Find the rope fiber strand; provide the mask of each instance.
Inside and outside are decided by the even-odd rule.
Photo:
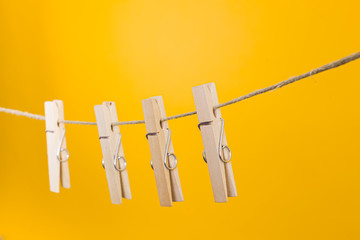
[[[271,86],[258,90],[255,91],[243,96],[234,99],[224,103],[218,105],[213,108],[216,109],[227,106],[258,95],[274,90],[295,82],[300,80],[314,75],[340,66],[350,62],[359,58],[360,58],[360,52],[358,52],[353,54],[333,62],[312,70],[311,71],[298,76],[292,77],[287,80],[283,81]],[[182,114],[172,116],[162,119],[162,121],[165,121],[184,117],[194,115],[196,114],[196,111],[192,111],[194,112],[190,112]]]
[[[0,107],[0,112],[2,112],[18,116],[21,116],[33,119],[40,120],[45,120],[45,117],[41,115],[34,114],[26,112],[24,112],[17,110],[11,109]]]
[[[80,121],[76,121],[62,120],[64,121],[59,121],[59,123],[70,124],[85,125],[97,125],[96,122],[92,122]]]
[[[120,122],[112,123],[113,126],[126,125],[142,124],[146,123],[145,122],[144,120],[135,120],[131,121],[124,121]]]
[[[309,72],[302,74],[298,76],[295,76],[271,86],[261,89],[255,91],[237,98],[233,99],[229,101],[218,105],[213,108],[216,109],[227,106],[264,93],[275,90],[298,81],[317,74],[343,65],[360,58],[360,52],[358,52],[348,56],[315,69],[314,69]],[[38,120],[45,120],[44,116],[7,108],[0,107],[0,112],[16,115]],[[161,120],[166,121],[194,115],[196,114],[196,110],[191,112],[189,112],[168,117]],[[143,120],[136,120],[132,121],[128,121],[118,122],[112,123],[113,126],[126,125],[139,124],[143,124],[146,122]],[[96,125],[96,122],[74,121],[65,120],[60,123],[70,124],[87,125]]]
[[[346,64],[359,58],[360,58],[360,52],[358,52],[353,54],[333,62],[312,70],[309,72],[302,74],[301,75],[292,77],[287,80],[283,81],[271,86],[255,91],[246,95],[242,96],[221,104],[215,106],[215,110],[216,109],[233,104],[252,97],[258,95],[274,90],[295,82],[303,79],[317,74],[340,66]]]

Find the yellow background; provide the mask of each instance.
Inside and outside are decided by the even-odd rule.
[[[196,239],[360,239],[360,163],[359,142],[360,130],[359,93],[360,61],[312,77],[303,81],[222,109],[228,143],[233,153],[232,161],[239,196],[224,204],[214,204],[207,168],[201,157],[203,148],[196,116],[171,121],[172,139],[179,162],[179,169],[185,202],[175,203],[173,208],[160,208],[153,173],[150,167],[150,153],[144,125],[121,126],[133,199],[124,201],[122,205],[111,205],[105,175],[101,162],[102,156],[96,126],[66,125],[72,189],[62,189],[60,194],[50,193],[48,183],[45,130],[45,122],[1,114],[0,158],[0,235],[5,239]],[[282,1],[220,1],[136,1],[44,1],[0,0],[0,106],[42,114],[45,100],[63,99],[66,120],[96,121],[93,106],[107,100],[116,102],[120,121],[143,119],[141,99],[162,94],[168,116],[195,109],[191,87],[205,83],[216,82],[220,103],[311,70],[359,50],[359,1],[316,1],[312,0]]]

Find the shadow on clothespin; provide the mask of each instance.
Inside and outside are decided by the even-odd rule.
[[[231,162],[231,152],[229,147],[228,147],[224,130],[224,121],[221,117],[220,109],[214,110],[214,107],[219,104],[216,90],[214,82],[197,86],[192,88],[196,108],[199,122],[198,126],[201,132],[204,148],[203,157],[208,166],[215,202],[227,202],[227,198],[237,196],[236,187]]]
[[[63,102],[60,100],[56,100],[52,101],[46,101],[45,104],[46,137],[47,143],[48,167],[49,171],[50,191],[59,193],[60,189],[60,183],[65,188],[70,188],[70,179],[69,168],[68,163],[69,153],[66,147],[65,124],[60,122],[64,120],[64,115]]]
[[[166,115],[163,100],[161,96],[151,98],[142,100],[143,109],[147,133],[146,136],[149,142],[151,157],[151,166],[154,171],[156,182],[160,203],[160,205],[169,207],[172,206],[172,202],[179,202],[184,201],[177,166],[177,159],[174,152],[171,140],[171,131],[169,128],[167,121],[160,121],[166,117]]]
[[[111,124],[118,121],[115,102],[105,102],[101,105],[95,105],[95,111],[96,119],[103,156],[102,164],[105,170],[112,204],[122,204],[122,198],[131,199],[131,194],[130,187],[124,154],[119,126],[117,126]]]

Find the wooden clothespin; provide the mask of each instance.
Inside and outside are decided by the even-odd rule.
[[[69,153],[66,147],[65,127],[64,123],[61,123],[64,119],[63,101],[59,100],[45,102],[45,112],[46,128],[47,148],[49,176],[50,187],[50,191],[59,193],[60,189],[60,180],[61,184],[64,188],[70,188],[70,179],[69,168],[68,163]]]
[[[116,107],[114,102],[105,102],[101,105],[95,105],[95,112],[100,141],[103,155],[103,166],[105,169],[111,200],[113,204],[122,204],[122,198],[131,199],[131,193],[126,165],[119,126],[115,126],[111,123],[118,122]]]
[[[231,158],[231,152],[229,146],[228,148],[224,128],[224,121],[221,117],[220,109],[214,110],[214,107],[219,104],[216,90],[214,82],[197,86],[192,88],[199,124],[198,126],[201,132],[204,148],[203,157],[208,166],[215,202],[227,202],[227,197],[235,197],[237,194],[233,172],[230,160]]]
[[[160,96],[142,100],[145,121],[147,133],[146,136],[149,142],[151,155],[151,165],[154,171],[158,193],[161,206],[165,206],[169,207],[172,206],[172,202],[177,202],[184,201],[177,166],[177,160],[173,148],[171,140],[171,131],[169,128],[167,121],[160,121],[166,117],[166,115],[163,100],[161,96]]]

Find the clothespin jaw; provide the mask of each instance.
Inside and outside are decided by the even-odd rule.
[[[131,199],[131,194],[129,181],[124,154],[119,126],[115,126],[111,123],[118,122],[116,107],[114,102],[105,102],[101,105],[95,105],[95,111],[96,119],[102,151],[103,157],[103,166],[105,169],[111,200],[113,204],[122,204],[122,198]]]
[[[68,161],[69,154],[66,148],[65,124],[60,122],[64,120],[64,113],[63,102],[60,100],[56,100],[52,101],[45,101],[45,111],[46,133],[47,144],[48,166],[50,187],[50,191],[58,193],[60,190],[60,183],[65,188],[70,188],[70,177],[69,170]]]
[[[226,137],[224,131],[224,121],[221,117],[220,109],[214,110],[214,107],[219,104],[216,90],[214,82],[197,86],[192,88],[200,128],[203,141],[204,149],[203,157],[207,162],[215,202],[227,202],[227,198],[237,196],[236,187],[231,162],[230,163],[231,153],[229,148],[227,145]]]
[[[142,100],[142,103],[147,133],[146,136],[149,142],[151,157],[151,163],[154,171],[158,193],[161,206],[165,206],[169,207],[172,206],[172,202],[177,202],[184,201],[177,165],[177,160],[173,148],[171,140],[171,131],[169,128],[167,121],[160,121],[166,117],[166,115],[163,100],[161,96],[158,96]]]

